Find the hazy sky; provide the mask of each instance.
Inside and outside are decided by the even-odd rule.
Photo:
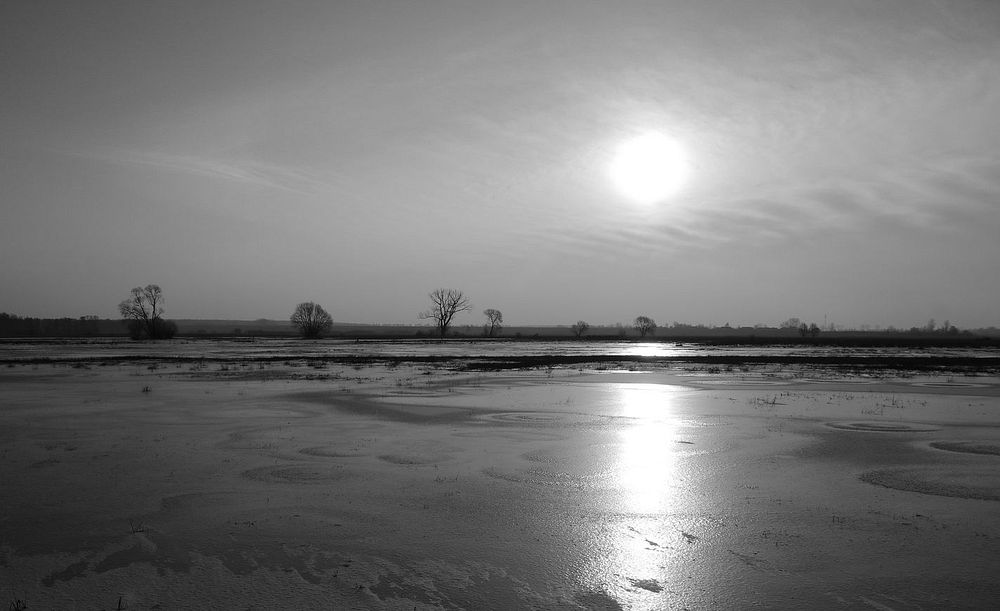
[[[476,307],[455,323],[482,323],[485,307],[501,309],[508,324],[607,323],[647,314],[661,323],[773,324],[790,317],[852,325],[920,325],[931,317],[965,327],[1000,324],[1000,7],[994,0],[542,1],[264,2],[0,1],[0,311],[37,316],[112,315],[133,285],[160,284],[170,318],[286,318],[300,301],[317,300],[339,321],[413,323],[434,287],[462,288]],[[621,142],[650,131],[665,134],[686,151],[687,178],[677,193],[653,204],[634,201],[617,190],[609,171]]]

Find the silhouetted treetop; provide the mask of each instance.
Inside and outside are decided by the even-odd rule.
[[[470,310],[472,306],[469,300],[460,290],[439,288],[428,294],[432,305],[430,309],[418,314],[419,319],[429,319],[434,321],[440,337],[444,337],[455,315],[460,312]]]
[[[297,305],[295,310],[290,317],[291,322],[297,327],[303,338],[312,339],[317,339],[330,330],[333,321],[331,315],[327,312],[319,305],[313,302],[304,302]]]

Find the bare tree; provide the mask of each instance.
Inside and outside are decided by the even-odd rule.
[[[635,318],[633,326],[640,333],[640,337],[644,337],[648,334],[654,333],[657,326],[655,322],[652,318],[643,315]]]
[[[571,326],[571,330],[575,337],[579,338],[583,336],[588,330],[590,326],[587,322],[579,319],[576,323]]]
[[[502,313],[496,309],[490,308],[483,311],[483,313],[487,318],[489,327],[483,327],[487,337],[493,337],[498,334],[499,334],[502,329],[503,317]]]
[[[133,339],[168,339],[176,333],[177,325],[171,321],[165,321],[162,317],[164,310],[164,300],[161,288],[157,285],[150,284],[145,287],[136,287],[131,290],[129,298],[122,301],[118,307],[121,316],[127,321],[130,334]]]
[[[303,302],[298,305],[290,318],[291,321],[298,329],[303,338],[311,339],[315,339],[319,338],[332,327],[332,317],[318,304],[311,302]]]
[[[445,336],[454,316],[460,312],[471,310],[471,304],[460,290],[439,288],[429,293],[432,305],[431,309],[418,314],[419,319],[434,319],[440,338]]]

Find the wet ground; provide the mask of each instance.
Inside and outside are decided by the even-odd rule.
[[[624,609],[801,608],[886,609],[991,608],[1000,600],[1000,381],[991,377],[836,377],[820,371],[689,371],[664,366],[646,371],[589,371],[586,367],[472,374],[431,366],[356,366],[248,361],[240,363],[137,363],[13,364],[0,370],[0,468],[4,498],[0,511],[0,596],[34,609],[318,608],[335,609]]]

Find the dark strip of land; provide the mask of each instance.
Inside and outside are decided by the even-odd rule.
[[[116,364],[150,362],[197,363],[261,363],[292,362],[308,364],[384,365],[417,364],[438,365],[458,370],[483,371],[493,370],[534,369],[551,367],[628,365],[663,366],[690,364],[694,365],[728,367],[759,365],[790,365],[831,367],[855,369],[966,372],[985,372],[1000,371],[1000,356],[953,356],[943,355],[923,356],[787,355],[699,355],[665,356],[611,355],[553,355],[549,354],[510,356],[463,356],[459,357],[435,355],[403,356],[389,355],[334,355],[330,356],[252,355],[237,357],[208,357],[188,355],[140,355],[115,355],[88,357],[36,357],[0,359],[0,364],[12,366],[18,364]]]

